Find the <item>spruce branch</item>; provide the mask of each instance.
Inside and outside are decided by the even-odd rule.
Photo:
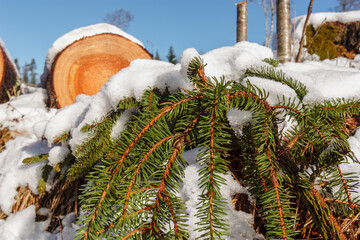
[[[88,239],[188,239],[187,225],[188,217],[185,204],[178,193],[185,174],[186,161],[182,157],[183,151],[200,148],[196,161],[200,167],[198,171],[199,193],[196,217],[200,219],[195,230],[200,234],[199,239],[223,239],[228,236],[227,205],[220,189],[227,183],[224,177],[231,168],[233,176],[247,186],[256,201],[256,207],[264,225],[264,235],[269,239],[297,239],[300,234],[298,230],[304,225],[304,213],[311,215],[315,231],[325,239],[345,239],[347,233],[341,231],[338,218],[343,218],[359,211],[359,200],[350,194],[360,185],[355,175],[342,172],[340,166],[351,161],[358,163],[348,144],[349,131],[347,127],[348,119],[360,114],[360,101],[356,99],[337,99],[309,104],[303,101],[308,91],[304,84],[275,69],[277,62],[270,59],[264,61],[273,66],[249,68],[240,83],[205,75],[206,64],[198,57],[190,61],[187,74],[194,89],[180,89],[172,94],[167,90],[149,89],[144,92],[141,101],[131,98],[125,98],[111,111],[98,121],[83,127],[88,136],[69,159],[58,170],[67,168],[66,177],[70,180],[86,175],[86,182],[82,190],[80,203],[85,215],[79,219],[80,228],[75,238]],[[250,83],[246,78],[252,76],[260,77],[284,84],[296,91],[296,97],[281,96],[277,105],[269,105],[267,92]],[[242,126],[242,134],[235,134],[230,125],[227,115],[231,109],[251,112],[251,121]],[[114,138],[110,137],[114,126],[128,109],[136,109],[120,135]],[[65,145],[72,137],[69,130],[54,141]],[[30,165],[43,157],[39,156],[23,162]],[[234,162],[239,167],[233,168]]]
[[[294,90],[300,100],[303,100],[308,91],[307,92],[306,86],[302,83],[290,77],[288,77],[280,70],[275,70],[275,68],[266,66],[265,67],[249,68],[245,73],[245,77],[248,77],[253,76],[268,79],[275,80],[273,81],[279,82],[288,86]]]

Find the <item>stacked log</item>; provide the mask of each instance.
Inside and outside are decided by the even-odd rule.
[[[311,24],[307,28],[306,35],[307,47],[309,54],[317,54],[320,58],[320,60],[328,59],[332,59],[338,57],[345,57],[350,59],[354,59],[355,55],[360,54],[360,22],[350,22],[346,23],[336,22],[326,22],[319,26],[316,30]]]
[[[18,72],[12,61],[12,60],[7,51],[4,44],[3,43],[0,38],[0,103],[3,103],[9,100],[9,97],[15,95],[17,91],[16,87],[19,76]]]
[[[89,36],[85,36],[73,42],[67,46],[55,56],[48,74],[46,78],[46,87],[49,94],[49,103],[50,107],[56,107],[61,108],[67,105],[74,103],[76,96],[80,94],[92,95],[97,93],[110,77],[125,67],[129,66],[130,62],[138,58],[151,59],[152,55],[145,50],[144,47],[128,38],[118,34],[110,33],[101,33]]]

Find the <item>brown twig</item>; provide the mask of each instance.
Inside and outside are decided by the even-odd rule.
[[[301,61],[300,60],[300,58],[304,42],[305,35],[307,26],[312,10],[313,0],[310,0],[310,3],[309,3],[307,16],[304,24],[302,35],[301,37],[299,50],[295,60],[297,62]]]

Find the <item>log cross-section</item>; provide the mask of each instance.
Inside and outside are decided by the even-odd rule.
[[[68,46],[56,56],[47,79],[47,87],[49,94],[49,103],[51,107],[57,107],[61,108],[65,106],[73,103],[77,95],[81,94],[92,95],[97,93],[110,77],[125,67],[129,66],[130,62],[138,58],[149,59],[153,57],[143,47],[132,41],[119,35],[108,33],[103,33],[96,35],[83,38],[74,42]]]
[[[14,66],[7,55],[5,50],[1,47],[1,43],[0,45],[0,103],[3,103],[9,100],[9,95],[14,95],[16,91],[15,87],[17,82],[17,78],[18,76]]]

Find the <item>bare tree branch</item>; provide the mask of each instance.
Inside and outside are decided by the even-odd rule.
[[[308,23],[310,17],[312,12],[313,0],[310,0],[310,2],[308,8],[307,17],[306,17],[304,25],[300,42],[300,44],[297,56],[296,57],[295,61],[298,62],[300,61],[300,58],[304,42],[304,41],[306,30]]]
[[[339,5],[332,9],[331,10],[339,11],[344,12],[354,10],[359,10],[360,8],[360,0],[337,0],[337,1]]]
[[[270,18],[270,30],[268,34],[268,40],[265,46],[269,47],[270,46],[273,34],[274,24],[276,9],[275,4],[275,0],[269,0],[270,6],[271,15]]]
[[[126,30],[129,26],[129,24],[134,18],[133,14],[132,14],[126,10],[120,9],[111,13],[107,13],[105,17],[104,19],[103,17],[103,21],[107,23],[112,24],[122,29]]]
[[[264,15],[265,19],[264,18],[265,34],[265,41],[264,45],[267,47],[269,47],[271,43],[273,32],[274,26],[274,22],[276,10],[275,3],[276,0],[249,0],[250,3],[256,4],[262,6],[264,11]],[[270,21],[270,27],[269,24],[269,19]],[[270,11],[270,17],[269,14],[268,14]]]

